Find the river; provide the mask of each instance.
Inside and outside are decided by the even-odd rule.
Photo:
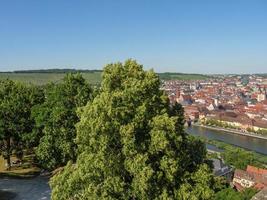
[[[50,200],[50,195],[51,191],[48,184],[48,178],[42,177],[29,178],[25,179],[6,178],[0,177],[0,200]]]
[[[202,127],[194,126],[192,126],[185,129],[190,134],[198,136],[201,136],[209,139],[221,141],[230,144],[244,148],[248,150],[254,151],[263,154],[267,155],[267,140],[252,137],[241,135],[235,134],[230,132],[214,130]]]

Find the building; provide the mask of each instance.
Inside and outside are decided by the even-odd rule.
[[[187,120],[188,119],[195,120],[199,118],[199,112],[200,114],[199,109],[197,106],[193,105],[186,105],[188,106],[184,106],[184,114]]]
[[[267,170],[248,165],[246,171],[238,169],[236,169],[234,174],[233,183],[236,188],[238,191],[242,191],[243,189],[253,187],[256,189],[260,190],[267,186]]]
[[[260,102],[266,100],[266,94],[262,93],[261,93],[257,95],[257,101]]]
[[[232,180],[233,172],[233,168],[225,164],[221,159],[216,159],[215,158],[211,159],[211,160],[213,164],[213,174],[216,176],[222,176],[226,178],[229,182]]]

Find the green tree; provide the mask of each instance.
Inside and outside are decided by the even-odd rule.
[[[20,156],[22,156],[22,149],[24,145],[22,142],[24,136],[31,132],[34,125],[34,122],[31,117],[31,111],[32,107],[42,101],[42,97],[36,95],[37,88],[33,86],[27,86],[23,84],[14,82],[10,80],[0,81],[0,128],[1,150],[2,153],[7,160],[7,166],[9,170],[11,165],[10,157],[12,153],[12,150],[20,150]]]
[[[77,145],[75,144],[76,132],[75,125],[79,119],[76,113],[77,109],[87,104],[87,102],[91,99],[92,89],[80,74],[67,74],[64,78],[62,83],[56,84],[50,84],[45,90],[45,102],[41,105],[34,108],[32,114],[34,116],[36,123],[36,135],[42,136],[36,152],[37,157],[43,167],[51,169],[64,165],[70,160],[76,160],[76,151]]]
[[[214,200],[246,200],[250,200],[257,192],[258,191],[252,188],[245,189],[244,191],[240,192],[237,191],[231,188],[227,188],[222,190],[217,193],[216,194]]]
[[[230,200],[242,200],[242,198],[241,196],[238,192],[231,188],[226,188],[226,189],[219,191],[221,192],[216,193],[214,200],[227,200],[225,199]]]
[[[258,191],[256,189],[252,188],[248,188],[244,190],[241,192],[242,199],[245,200],[250,200]]]
[[[142,199],[188,199],[193,200],[210,199],[214,194],[212,186],[215,181],[210,168],[205,162],[206,152],[204,144],[187,136],[184,131],[180,120],[181,116],[171,115],[168,100],[160,89],[160,81],[157,75],[152,71],[144,71],[141,65],[129,59],[125,63],[108,64],[104,70],[101,91],[92,102],[79,111],[80,121],[77,125],[77,141],[79,152],[76,164],[69,162],[62,172],[52,178],[51,184],[52,190],[52,199],[62,200],[71,199]]]
[[[247,165],[251,165],[259,167],[264,167],[255,157],[255,156],[252,152],[243,150],[244,149],[233,147],[227,147],[223,153],[221,154],[224,160],[228,165],[233,165],[235,168],[240,169],[244,169],[244,171],[247,167]]]
[[[173,116],[177,117],[177,122],[176,120],[177,126],[177,131],[181,133],[181,134],[186,132],[183,131],[183,130],[185,122],[184,114],[184,110],[181,104],[180,104],[176,102],[175,103],[175,104],[170,106],[169,116]],[[179,129],[181,130],[178,130]]]
[[[31,103],[32,106],[30,107],[29,118],[31,123],[31,127],[30,125],[29,128],[22,136],[22,141],[25,148],[33,150],[34,147],[38,146],[41,137],[37,134],[36,130],[36,126],[34,118],[32,115],[32,112],[35,108],[36,107],[40,106],[44,101],[44,90],[42,86],[37,86],[31,85],[29,86],[28,87],[28,93]]]

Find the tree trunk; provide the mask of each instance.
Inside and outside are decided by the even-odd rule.
[[[10,156],[11,152],[10,154],[11,147],[11,143],[10,138],[9,136],[6,141],[7,143],[7,150],[6,148],[7,154],[7,170],[10,170],[11,168],[11,160],[10,158],[11,154]]]

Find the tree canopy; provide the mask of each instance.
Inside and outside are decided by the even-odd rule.
[[[12,153],[12,150],[21,150],[24,145],[23,139],[28,137],[26,136],[31,133],[34,126],[34,122],[31,116],[31,110],[33,106],[38,104],[43,101],[42,91],[41,93],[38,88],[34,86],[29,86],[9,80],[0,81],[0,127],[1,151],[3,155],[7,160],[7,166],[9,169],[11,165],[10,161],[10,157]]]
[[[206,149],[203,143],[188,136],[183,129],[183,119],[180,115],[181,108],[176,106],[171,107],[167,97],[160,89],[160,79],[153,71],[144,71],[141,65],[132,60],[128,60],[124,63],[109,64],[104,69],[101,91],[92,101],[78,111],[80,119],[77,125],[77,134],[78,156],[76,162],[69,162],[62,172],[52,178],[51,184],[52,190],[52,198],[57,200],[76,199],[138,199],[142,200],[149,199],[188,199],[193,200],[210,199],[214,194],[213,188],[214,180],[210,167],[205,163],[206,157]]]
[[[226,188],[216,193],[214,200],[246,200],[250,200],[257,192],[258,191],[252,188],[248,188],[241,192],[235,191],[234,189],[230,188]]]
[[[36,122],[36,130],[34,131],[41,135],[40,143],[37,149],[36,154],[42,166],[49,169],[53,169],[57,167],[65,165],[70,160],[76,160],[76,149],[77,145],[75,144],[76,132],[75,125],[79,119],[76,113],[77,109],[83,106],[91,99],[92,89],[80,74],[67,74],[61,83],[48,85],[45,90],[45,99],[44,103],[34,108],[32,114]]]
[[[242,169],[245,170],[249,164],[250,165],[251,165],[259,167],[264,167],[264,165],[258,161],[253,153],[254,152],[246,151],[240,148],[235,148],[230,146],[226,148],[224,152],[221,153],[222,157],[226,163],[226,164],[231,165],[238,169]]]

